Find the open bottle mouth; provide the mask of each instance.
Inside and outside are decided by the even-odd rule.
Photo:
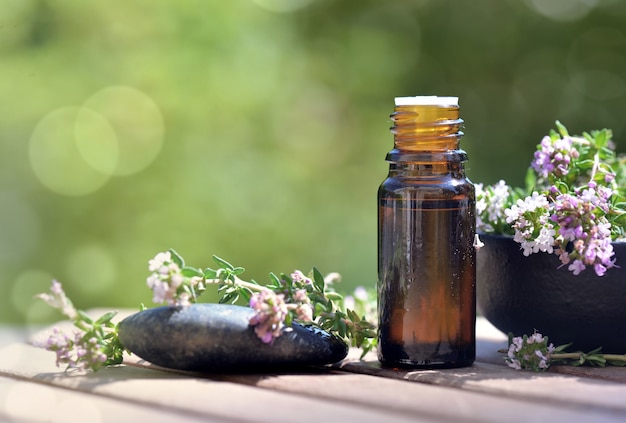
[[[423,106],[427,105],[436,106],[458,106],[458,97],[430,96],[415,96],[411,97],[395,97],[394,101],[396,106]]]

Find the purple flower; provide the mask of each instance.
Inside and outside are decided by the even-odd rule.
[[[568,266],[568,270],[573,271],[571,272],[575,275],[581,274],[580,273],[585,270],[586,267],[581,260],[575,260]]]
[[[293,282],[298,283],[302,285],[310,285],[312,284],[312,280],[308,277],[304,275],[302,271],[298,270],[296,270],[290,275]]]
[[[283,294],[277,294],[269,289],[265,288],[259,292],[255,293],[251,296],[249,304],[256,312],[249,320],[249,324],[254,327],[255,332],[260,339],[265,343],[271,343],[273,339],[280,336],[288,313],[288,309]]]
[[[598,276],[604,275],[607,269],[614,267],[613,248],[611,242],[611,224],[603,217],[599,218],[596,216],[602,214],[596,210],[608,211],[610,198],[613,191],[607,188],[597,188],[594,182],[588,184],[587,188],[580,190],[575,190],[574,194],[566,193],[557,195],[553,204],[554,211],[551,216],[552,221],[559,225],[558,233],[562,238],[562,243],[572,242],[573,250],[568,259],[563,259],[563,252],[566,248],[558,248],[562,264],[570,263],[570,259],[575,259],[567,268],[576,275],[580,274],[587,266],[592,266]]]
[[[548,369],[550,362],[550,355],[554,352],[554,348],[553,344],[548,344],[548,339],[537,332],[530,336],[516,337],[512,338],[505,359],[508,366],[518,370],[521,369],[528,369],[536,371],[542,371]]]
[[[534,154],[534,159],[531,164],[532,167],[540,177],[547,178],[553,174],[556,178],[569,174],[569,167],[572,158],[577,158],[579,155],[578,151],[573,147],[573,143],[570,137],[561,138],[557,136],[553,138],[549,136],[545,136],[540,143],[537,150]]]
[[[107,360],[107,356],[103,350],[102,346],[95,337],[78,330],[74,331],[73,336],[69,337],[57,328],[54,328],[46,343],[37,346],[42,347],[48,350],[56,353],[56,366],[66,365],[68,369],[87,369],[96,370],[104,365]]]
[[[39,298],[54,308],[59,310],[67,317],[73,321],[77,316],[77,312],[71,301],[67,296],[62,287],[61,283],[54,279],[50,289],[50,293],[44,293],[36,295],[35,298]]]
[[[198,277],[186,278],[182,275],[182,270],[172,259],[171,252],[160,252],[149,263],[148,269],[152,272],[146,280],[146,284],[153,292],[153,302],[158,304],[165,303],[169,305],[182,306],[190,305],[192,299],[186,290],[184,285],[187,284],[194,287],[201,283],[202,279]]]

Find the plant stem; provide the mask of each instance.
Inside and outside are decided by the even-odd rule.
[[[595,175],[598,169],[599,165],[599,160],[600,160],[599,156],[599,152],[596,152],[596,154],[594,154],[594,160],[592,169],[590,177],[590,181],[593,181],[595,177]]]
[[[210,284],[213,283],[217,284],[218,283],[223,283],[232,286],[241,286],[249,289],[253,291],[260,291],[266,287],[260,285],[249,282],[242,280],[236,276],[233,275],[234,280],[226,279],[225,280],[219,279],[206,279],[206,283]]]
[[[550,360],[569,359],[579,359],[587,354],[580,352],[576,352],[574,353],[554,353],[550,355]],[[607,360],[623,361],[626,362],[626,354],[622,355],[618,354],[593,354],[594,356],[601,357]]]
[[[622,355],[616,354],[605,354],[601,355],[606,359],[609,360],[622,361],[626,362],[626,354]]]

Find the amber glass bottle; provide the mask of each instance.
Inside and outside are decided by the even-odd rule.
[[[454,97],[397,97],[395,110],[391,117],[393,121],[394,147],[386,156],[390,165],[388,178],[381,185],[378,194],[379,219],[378,250],[378,310],[379,314],[378,345],[378,356],[383,366],[425,368],[470,366],[475,358],[475,323],[476,313],[475,290],[475,251],[473,244],[475,229],[475,186],[465,177],[464,164],[468,156],[459,147],[463,122],[459,117],[458,99]]]

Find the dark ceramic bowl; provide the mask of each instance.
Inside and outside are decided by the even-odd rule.
[[[575,277],[566,267],[558,269],[560,263],[556,255],[544,253],[531,254],[528,258],[523,255],[518,244],[511,237],[484,234],[479,236],[485,245],[477,252],[477,305],[479,313],[504,333],[511,332],[515,335],[532,334],[536,329],[556,345],[573,342],[571,349],[587,351],[600,347],[607,353],[626,353],[626,242],[613,243],[617,265],[622,267],[609,269],[604,276],[598,277],[591,267]]]

